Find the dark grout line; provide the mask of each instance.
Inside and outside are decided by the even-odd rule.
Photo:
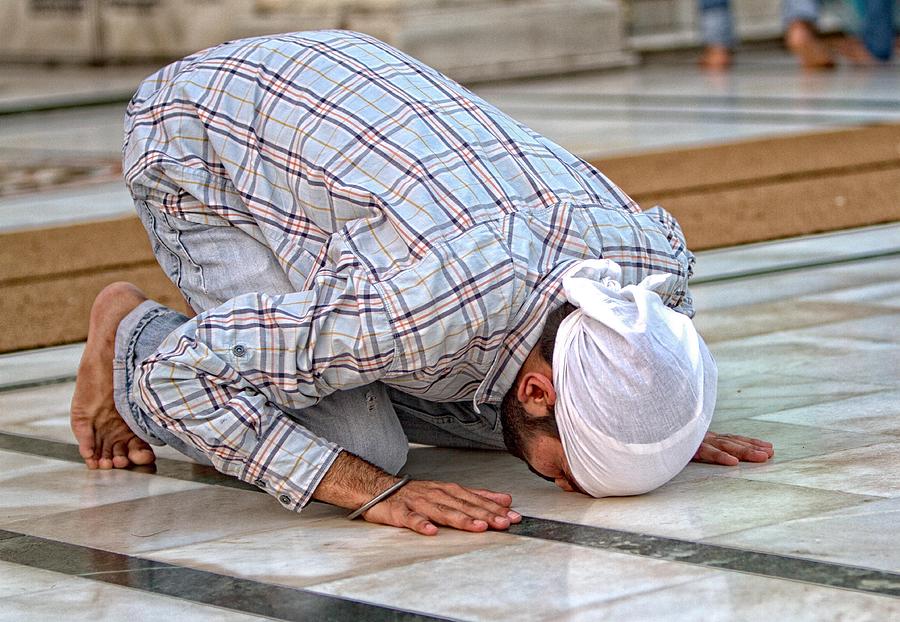
[[[449,619],[332,595],[322,594],[301,588],[294,588],[234,577],[124,554],[4,530],[0,530],[0,561],[32,567],[90,580],[139,590],[230,610],[288,621],[326,620],[405,621],[445,620]]]
[[[185,461],[163,458],[157,458],[155,465],[131,467],[129,471],[139,473],[160,475],[167,478],[256,492],[262,492],[256,487],[216,471],[213,467]],[[84,462],[79,453],[76,445],[6,432],[0,432],[0,450],[5,450],[81,464]]]
[[[116,105],[124,106],[129,103],[134,91],[123,92],[97,96],[77,96],[50,98],[45,100],[29,102],[14,102],[0,105],[0,116],[24,115],[78,109],[93,108]]]
[[[0,384],[0,392],[11,391],[66,383],[76,381],[76,374],[71,374],[63,376],[44,378],[4,384]]]
[[[547,519],[524,517],[522,523],[512,526],[509,531],[516,535],[618,552],[656,559],[690,564],[713,569],[734,571],[772,578],[783,579],[827,587],[900,598],[900,574],[873,569],[774,554],[678,539],[568,523]]]
[[[524,516],[520,524],[511,526],[508,532],[512,535],[613,551],[650,558],[690,564],[711,569],[741,572],[764,577],[797,581],[827,587],[900,598],[900,574],[891,572],[679,539]],[[217,472],[210,467],[166,459],[158,459],[156,471],[140,467],[127,469],[131,471],[156,473],[165,477],[264,493],[259,489]],[[0,449],[74,462],[82,462],[74,445],[4,432],[0,432]],[[90,572],[109,572],[108,570],[93,568]],[[3,543],[4,532],[0,529],[0,547]],[[125,569],[113,569],[119,573]]]

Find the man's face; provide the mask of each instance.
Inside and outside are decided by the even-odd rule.
[[[586,494],[577,484],[571,472],[560,440],[547,435],[538,435],[526,441],[526,462],[531,470],[539,476],[552,482],[565,491]]]
[[[500,410],[505,443],[510,452],[525,461],[530,470],[540,477],[553,482],[565,491],[585,493],[577,485],[571,473],[552,415],[542,421],[531,418],[519,402],[510,393],[504,400]]]

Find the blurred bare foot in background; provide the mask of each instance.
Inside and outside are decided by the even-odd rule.
[[[717,45],[710,45],[705,48],[704,52],[699,61],[700,66],[704,69],[712,71],[724,71],[728,69],[732,62],[732,57],[731,50],[725,46]]]
[[[795,55],[803,68],[814,69],[824,69],[833,68],[835,64],[832,55],[824,43],[818,36],[814,28],[810,23],[803,21],[795,21],[789,25],[785,34],[785,45]]]

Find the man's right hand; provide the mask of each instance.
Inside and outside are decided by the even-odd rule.
[[[481,532],[491,528],[501,530],[521,521],[521,516],[510,509],[512,500],[510,495],[482,489],[467,488],[454,483],[419,480],[414,480],[364,513],[363,518],[369,522],[407,528],[424,535],[435,535],[438,530],[437,525],[445,525],[466,531]],[[313,494],[315,499],[349,509],[356,509],[400,480],[344,450],[336,459]]]
[[[437,533],[439,524],[466,531],[479,532],[492,528],[502,530],[521,521],[521,516],[510,509],[511,495],[480,489],[465,488],[459,484],[435,481],[411,481],[386,500],[374,506],[362,515],[369,522],[408,528],[424,535],[433,535]]]

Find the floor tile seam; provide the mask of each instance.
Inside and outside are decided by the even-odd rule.
[[[38,388],[46,386],[69,383],[74,383],[78,376],[70,374],[71,375],[62,375],[23,381],[15,383],[10,383],[0,384],[0,393],[5,393],[18,390]]]
[[[449,560],[479,554],[485,551],[492,551],[503,549],[515,548],[522,544],[522,538],[518,538],[509,534],[504,534],[510,537],[510,542],[492,544],[476,549],[465,551],[461,551],[445,555],[441,555],[402,562],[387,568],[380,568],[362,573],[329,579],[304,586],[304,589],[323,594],[328,593],[319,591],[323,587],[351,579],[371,577],[384,573],[388,573],[403,569],[409,569],[421,565],[426,565],[438,561]],[[375,529],[384,527],[374,525]],[[450,527],[443,527],[443,529],[453,529]]]
[[[69,547],[76,547],[81,551],[101,553],[139,562],[159,563],[164,565],[157,567],[149,567],[134,569],[126,569],[92,573],[70,573],[33,564],[19,562],[9,559],[4,549],[0,546],[0,561],[12,564],[34,568],[73,578],[81,578],[115,586],[138,590],[159,596],[183,600],[204,606],[213,606],[230,611],[235,611],[277,620],[291,620],[295,618],[269,616],[250,609],[239,609],[181,595],[175,595],[167,593],[161,589],[156,590],[135,585],[117,583],[113,580],[125,574],[139,575],[163,570],[182,571],[221,580],[232,581],[239,584],[309,595],[349,604],[362,606],[377,611],[386,610],[387,612],[411,614],[411,619],[435,619],[446,620],[450,618],[368,602],[360,599],[331,594],[313,592],[305,588],[298,588],[211,572],[187,566],[162,562],[155,562],[137,555],[123,554],[87,546],[74,544],[43,537],[19,533],[18,537],[0,541],[0,544],[23,537],[32,542],[37,541],[45,546],[63,545]]]
[[[766,482],[778,486],[786,486],[804,488],[820,491],[825,490],[829,492],[840,492],[843,494],[859,497],[870,496],[844,491],[834,491],[806,486],[802,486],[795,484],[787,484],[779,482]],[[629,532],[618,530],[611,530],[607,529],[607,531],[616,531],[619,533],[631,536],[643,537],[649,535],[633,532]],[[590,526],[574,523],[564,523],[570,526],[580,528],[592,528]],[[687,542],[698,543],[691,541],[683,541],[676,538],[665,538],[671,540],[676,540],[682,542]],[[534,520],[545,521],[548,519],[525,517]],[[764,553],[747,550],[746,552],[753,554],[753,553],[766,554]],[[886,497],[878,496],[873,496],[872,499],[880,499]],[[691,484],[691,482],[686,482],[683,484],[675,484],[679,486]],[[651,536],[649,537],[657,538],[661,536]],[[208,485],[222,485],[212,483]],[[512,532],[511,535],[519,535]],[[742,478],[746,480],[751,478]],[[761,481],[759,480],[750,480],[753,481]],[[264,491],[257,491],[261,493]]]
[[[765,478],[766,472],[758,475],[734,476],[737,478],[759,483],[776,484],[784,486],[789,486],[811,490],[818,492],[835,493],[840,493],[846,495],[851,495],[861,497],[868,497],[873,501],[900,497],[900,491],[895,495],[871,493],[862,493],[836,488],[827,488],[819,487],[808,484],[786,483]],[[778,472],[769,471],[766,473],[777,475]]]
[[[838,427],[833,423],[818,424],[785,422],[774,419],[763,419],[763,417],[770,417],[776,415],[781,415],[795,411],[802,411],[811,407],[819,407],[831,402],[822,402],[805,406],[765,413],[745,418],[747,419],[764,423],[774,423],[812,429],[819,429],[831,432],[838,432],[860,436],[869,435],[884,436],[883,439],[857,446],[836,450],[830,453],[868,447],[879,444],[900,442],[900,438],[896,438],[900,430],[893,432],[869,432]],[[807,456],[810,458],[815,456]]]
[[[745,527],[702,537],[696,540],[696,544],[718,546],[723,546],[731,548],[741,548],[734,545],[713,541],[717,539],[729,537],[760,529],[769,528],[794,523],[800,523],[804,521],[815,521],[828,519],[830,514],[837,511],[852,511],[880,501],[885,501],[880,497],[871,497],[866,495],[864,499],[855,504],[820,511],[815,510],[810,513],[779,521],[758,523],[750,527]],[[808,558],[801,555],[787,555],[785,556],[812,561],[824,561],[831,564],[864,570],[880,570],[880,569],[853,564]],[[781,553],[772,553],[768,551],[756,551],[752,549],[747,549],[755,552],[779,555],[786,555]],[[851,516],[866,515],[862,514],[852,514]]]
[[[578,525],[545,519],[536,519],[577,528],[581,531],[593,531],[615,533],[622,533],[651,541],[673,544],[677,546],[692,545],[708,551],[712,550],[734,554],[746,561],[761,558],[767,561],[779,560],[794,564],[801,569],[809,567],[847,573],[860,573],[874,575],[877,579],[891,582],[890,592],[880,589],[840,585],[782,575],[775,572],[756,571],[738,567],[725,566],[722,562],[710,563],[685,559],[684,556],[666,557],[658,554],[627,550],[614,546],[569,541],[570,544],[606,550],[664,561],[669,561],[696,566],[706,569],[738,573],[778,580],[789,580],[829,588],[841,589],[861,593],[876,594],[894,598],[900,598],[900,573],[892,572],[874,568],[829,562],[814,559],[755,550],[720,544],[715,544],[664,536],[626,532],[607,528]],[[523,534],[527,537],[541,538],[541,536]],[[561,541],[556,538],[545,538],[554,541]]]

